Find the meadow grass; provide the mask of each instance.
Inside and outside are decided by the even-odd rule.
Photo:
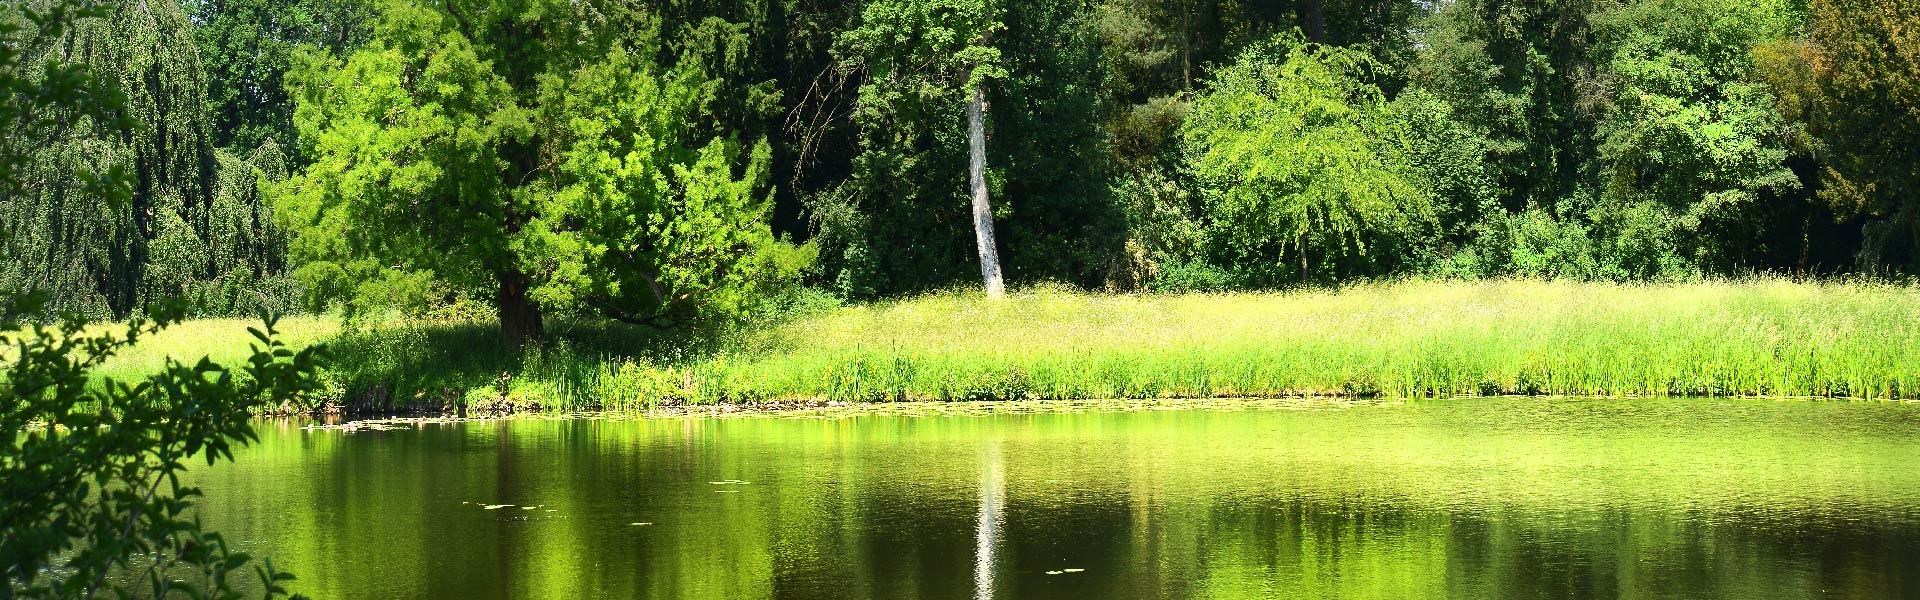
[[[336,341],[338,394],[365,409],[507,401],[549,409],[635,409],[666,402],[842,401],[1222,397],[1310,395],[1448,396],[1513,394],[1807,396],[1910,399],[1920,397],[1920,287],[1868,282],[1804,283],[1762,278],[1734,283],[1634,284],[1516,281],[1366,283],[1334,289],[1267,293],[1110,295],[1041,287],[991,302],[977,293],[958,291],[869,304],[803,310],[725,332],[668,335],[619,325],[559,322],[546,345],[520,354],[498,351],[497,328],[488,325],[419,323],[343,335]]]
[[[258,343],[246,330],[263,326],[262,321],[254,318],[198,319],[175,324],[108,359],[95,374],[97,379],[111,378],[132,383],[161,370],[168,357],[191,365],[203,356],[231,369],[243,368],[252,353],[249,345]],[[326,316],[289,316],[279,320],[275,328],[289,348],[297,349],[334,337],[339,329],[338,319]],[[89,331],[98,331],[108,328],[117,331],[119,326],[98,325],[90,327]]]

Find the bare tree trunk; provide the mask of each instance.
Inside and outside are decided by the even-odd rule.
[[[1304,233],[1298,237],[1297,246],[1300,253],[1299,261],[1300,267],[1300,281],[1304,283],[1308,282],[1309,278],[1307,253],[1304,241]]]
[[[1311,42],[1324,44],[1326,42],[1325,35],[1325,19],[1321,0],[1307,0],[1305,4],[1304,17],[1308,37]]]
[[[544,337],[543,319],[538,304],[528,296],[529,278],[516,269],[506,269],[499,274],[500,287],[497,299],[498,315],[501,327],[502,345],[509,350],[522,348],[529,342]]]
[[[1192,89],[1191,47],[1192,29],[1191,0],[1182,0],[1181,5],[1182,28],[1181,33],[1182,91],[1189,93]]]
[[[968,176],[971,189],[971,204],[982,273],[988,298],[999,298],[1004,295],[1004,286],[996,247],[991,210],[984,174],[985,161],[984,112],[984,86],[976,85],[971,93],[967,109],[970,162]]]

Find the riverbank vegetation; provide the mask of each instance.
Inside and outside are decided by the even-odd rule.
[[[1520,280],[1383,282],[1277,293],[1095,295],[1060,286],[1029,288],[994,302],[975,292],[936,293],[887,302],[844,305],[824,297],[793,303],[773,321],[703,335],[589,322],[556,321],[550,341],[516,352],[499,351],[490,322],[407,321],[342,333],[331,343],[341,360],[325,377],[338,407],[359,411],[637,410],[678,403],[805,401],[1169,398],[1318,395],[1463,396],[1517,394],[1628,396],[1797,396],[1910,399],[1920,395],[1920,288],[1866,282],[1805,283],[1761,279],[1681,284],[1620,284]]]

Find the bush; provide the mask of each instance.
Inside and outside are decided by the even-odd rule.
[[[5,369],[0,398],[0,508],[0,558],[10,598],[87,598],[106,588],[126,597],[130,592],[106,581],[110,573],[138,573],[152,598],[163,598],[175,593],[232,593],[230,576],[242,572],[250,556],[230,550],[221,535],[203,530],[186,516],[200,490],[180,485],[178,476],[190,461],[232,459],[232,446],[257,440],[251,424],[253,410],[294,401],[318,390],[317,370],[326,355],[324,345],[293,352],[278,339],[274,317],[263,314],[265,329],[251,330],[258,343],[244,368],[230,369],[203,358],[193,365],[168,359],[164,369],[139,381],[90,382],[94,371],[109,357],[181,320],[185,305],[175,301],[148,318],[136,318],[117,331],[90,332],[84,319],[66,319],[58,327],[34,326],[23,331],[20,316],[42,314],[46,298],[35,293],[0,299],[0,345],[14,349],[0,365]],[[280,585],[293,578],[266,562],[255,569],[268,598],[285,594]],[[181,572],[199,573],[210,588],[202,590],[181,582]]]

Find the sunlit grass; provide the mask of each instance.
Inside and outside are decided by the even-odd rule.
[[[95,374],[97,379],[111,378],[128,382],[137,381],[161,369],[168,356],[190,365],[205,357],[230,368],[241,368],[252,353],[249,345],[258,343],[247,331],[248,327],[257,328],[264,326],[260,319],[201,319],[175,324],[108,359]],[[339,330],[338,319],[324,316],[290,316],[279,320],[275,328],[289,348],[297,349],[333,337]],[[95,326],[90,329],[99,329],[107,326]]]
[[[341,394],[379,405],[507,400],[550,408],[636,408],[656,403],[814,399],[855,401],[1275,396],[1327,394],[1433,396],[1510,394],[1830,396],[1880,398],[1920,398],[1920,287],[1858,282],[1803,283],[1766,280],[1665,285],[1522,281],[1370,283],[1329,290],[1276,293],[1111,295],[1038,287],[997,302],[962,291],[817,311],[732,333],[673,337],[622,326],[561,325],[549,346],[519,356],[488,349],[496,330],[487,326],[422,325],[362,334],[339,345],[347,365],[337,374]]]

